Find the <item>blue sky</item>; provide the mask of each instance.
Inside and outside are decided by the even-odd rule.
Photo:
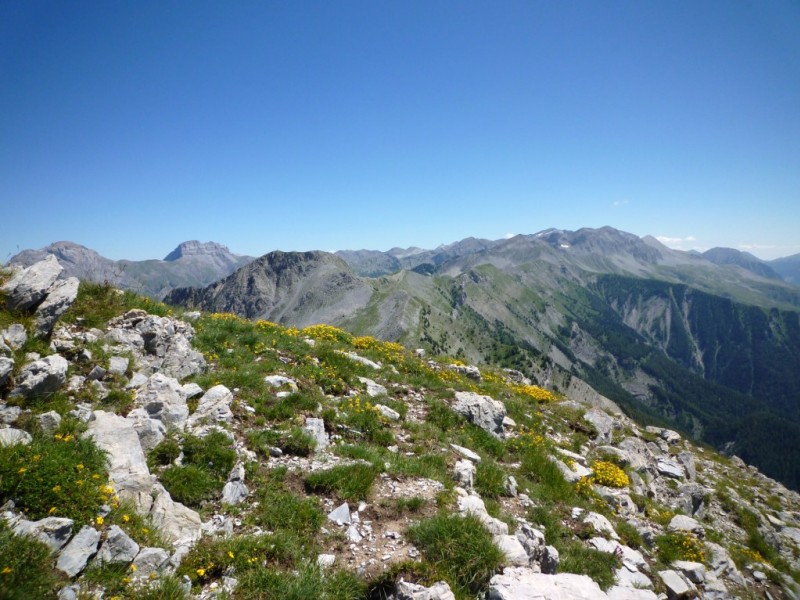
[[[0,262],[20,250],[68,239],[88,246],[113,259],[161,258],[183,240],[219,241],[238,253],[260,255],[272,250],[432,247],[470,236],[498,239],[508,234],[609,225],[640,235],[658,235],[674,247],[703,249],[721,245],[747,250],[766,259],[800,252],[800,3],[793,1],[556,2],[351,1],[336,2],[109,2],[2,2],[0,10]]]

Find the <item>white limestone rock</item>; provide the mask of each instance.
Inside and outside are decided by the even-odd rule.
[[[74,523],[72,519],[56,517],[49,517],[36,521],[29,521],[21,519],[13,523],[12,527],[16,535],[28,535],[36,538],[43,542],[50,547],[53,552],[57,552],[66,545],[71,536]]]
[[[7,346],[11,350],[18,350],[22,348],[27,341],[28,338],[26,330],[22,324],[15,323],[0,331],[0,342]]]
[[[154,480],[149,471],[144,453],[137,433],[132,422],[125,418],[105,411],[94,411],[94,419],[90,421],[85,435],[91,437],[99,448],[107,453],[109,466],[109,478],[115,482],[116,489],[121,498],[131,498],[139,509],[149,510],[149,496]]]
[[[503,427],[503,420],[507,414],[503,403],[486,396],[471,392],[456,392],[455,397],[456,401],[453,407],[454,411],[463,416],[470,422],[485,430],[498,439],[504,439],[505,435]]]
[[[150,514],[154,524],[159,527],[166,537],[176,546],[194,541],[200,538],[202,522],[197,512],[172,499],[170,495],[160,484],[156,484],[154,488],[156,495]]]
[[[476,464],[481,462],[481,458],[478,454],[471,450],[462,446],[451,443],[450,446],[455,452],[464,458]]]
[[[387,390],[384,386],[377,383],[371,379],[364,377],[358,377],[359,381],[366,386],[366,392],[369,397],[374,397],[383,396],[387,395]]]
[[[447,583],[443,581],[437,582],[428,588],[421,585],[400,580],[396,585],[395,594],[396,600],[455,600],[455,596]]]
[[[74,302],[77,296],[79,284],[79,280],[73,276],[65,280],[55,282],[47,291],[45,299],[36,309],[34,317],[34,325],[35,335],[42,337],[50,335],[58,319]]]
[[[520,566],[525,567],[529,566],[530,560],[525,548],[515,536],[509,535],[502,535],[494,537],[494,543],[498,546],[505,556],[505,560],[504,564],[507,566]]]
[[[111,525],[108,529],[105,541],[102,544],[95,560],[100,564],[111,563],[128,563],[132,561],[140,551],[140,546],[124,532],[121,528],[116,525]]]
[[[211,423],[230,423],[233,418],[233,414],[231,410],[231,405],[233,401],[233,394],[225,385],[216,385],[208,390],[201,398],[199,402],[196,411],[187,419],[187,427],[194,427],[202,422]]]
[[[54,283],[63,269],[54,255],[48,255],[44,259],[26,268],[17,270],[11,278],[0,288],[0,292],[6,295],[6,305],[9,309],[23,311],[31,309],[44,299],[48,291]]]
[[[553,575],[533,572],[531,569],[523,567],[507,567],[501,575],[496,575],[490,580],[487,600],[607,600],[607,596],[593,580],[587,576],[567,573]]]
[[[182,388],[177,379],[161,373],[155,373],[149,377],[144,385],[137,389],[136,398],[136,404],[145,409],[149,417],[160,421],[167,427],[173,427],[179,430],[184,430],[189,414],[189,410],[185,395]]]
[[[467,490],[471,490],[473,486],[476,473],[476,468],[474,463],[468,460],[458,460],[454,467],[454,479],[460,486]]]
[[[320,418],[307,417],[303,429],[307,433],[315,440],[316,446],[316,450],[324,450],[329,445],[329,440],[327,432],[325,431],[324,420]]]
[[[73,577],[83,570],[91,556],[95,555],[100,537],[100,532],[90,526],[84,526],[72,539],[61,552],[55,566],[69,577]]]
[[[667,595],[670,600],[680,600],[684,598],[692,597],[696,589],[694,585],[683,577],[677,572],[673,570],[658,571],[658,573],[667,590]]]
[[[11,428],[7,428],[3,429],[0,429],[0,447],[5,447],[19,444],[22,445],[28,445],[32,441],[32,437],[30,434],[23,430]]]
[[[28,397],[52,394],[62,387],[66,382],[66,375],[69,364],[62,356],[55,354],[34,361],[24,366],[18,375],[16,387],[9,393],[9,397]]]
[[[0,356],[0,388],[4,385],[9,376],[13,371],[14,366],[15,362],[12,358],[4,357]]]

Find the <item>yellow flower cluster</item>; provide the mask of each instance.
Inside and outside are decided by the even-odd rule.
[[[694,562],[705,563],[704,543],[691,533],[687,532],[677,532],[673,534],[674,540],[678,543],[681,553],[682,560]]]
[[[402,362],[405,357],[406,350],[401,344],[393,342],[386,342],[378,340],[370,336],[361,336],[352,339],[352,344],[356,349],[363,350],[372,350],[380,353],[382,360],[387,362],[398,363]]]
[[[515,452],[522,452],[528,449],[543,446],[545,443],[545,439],[542,435],[529,431],[530,432],[522,433],[511,439],[508,446]]]
[[[549,391],[534,385],[512,385],[511,388],[514,393],[521,395],[529,399],[540,402],[552,402],[556,400],[555,396]]]
[[[594,473],[593,479],[595,483],[608,487],[621,488],[626,487],[630,484],[630,480],[625,472],[619,466],[607,461],[595,461],[592,466]]]
[[[324,341],[351,343],[352,339],[352,335],[338,328],[325,324],[318,324],[306,327],[301,330],[302,334],[317,340]]]
[[[366,415],[371,414],[377,417],[382,422],[387,422],[378,408],[368,401],[362,401],[359,396],[354,396],[344,401],[340,406],[342,411],[351,415]]]
[[[748,548],[742,547],[737,548],[738,552],[745,556],[750,560],[754,562],[760,563],[764,563],[766,562],[763,556],[757,551]]]
[[[217,321],[232,321],[245,322],[245,320],[241,317],[232,313],[212,313],[210,316],[211,319]]]
[[[583,476],[577,481],[575,485],[577,494],[583,497],[587,498],[591,498],[595,496],[593,485],[593,480],[591,477],[587,477]]]
[[[54,439],[59,441],[68,442],[72,441],[74,438],[74,436],[70,434],[64,435],[60,434],[62,433],[57,433],[54,435]]]

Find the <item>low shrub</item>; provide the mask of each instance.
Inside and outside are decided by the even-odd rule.
[[[160,474],[160,481],[169,492],[173,499],[191,507],[198,507],[205,500],[213,499],[221,489],[218,479],[214,475],[203,469],[194,465],[171,465]]]
[[[585,545],[581,542],[576,541],[557,547],[560,556],[559,571],[563,573],[573,573],[587,575],[596,582],[604,591],[615,583],[615,570],[621,566],[621,560],[613,554],[598,551]]]
[[[474,486],[476,491],[484,498],[495,498],[506,495],[505,483],[507,478],[506,472],[495,462],[489,459],[485,459],[477,464]]]
[[[314,493],[335,494],[343,500],[354,501],[366,499],[370,491],[378,471],[373,465],[354,464],[352,465],[337,466],[330,469],[309,474],[305,479],[305,485],[307,490]]]
[[[441,513],[433,517],[413,525],[408,531],[409,538],[419,548],[426,563],[430,565],[435,576],[447,581],[460,598],[472,597],[484,589],[490,579],[501,567],[505,558],[502,552],[494,543],[491,536],[475,516],[463,517]]]

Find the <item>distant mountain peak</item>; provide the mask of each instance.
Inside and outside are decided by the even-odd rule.
[[[180,244],[164,258],[164,261],[175,261],[188,256],[203,256],[224,254],[231,255],[230,250],[224,245],[214,242],[200,242],[196,240],[189,240]]]

